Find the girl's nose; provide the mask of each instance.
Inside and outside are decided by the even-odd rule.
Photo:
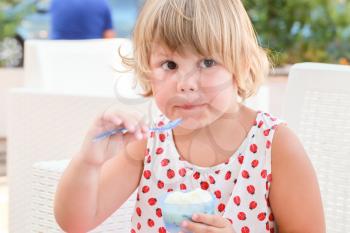
[[[182,80],[178,81],[178,91],[181,92],[193,92],[198,90],[198,83],[197,85],[196,81],[192,80]]]
[[[178,77],[178,81],[177,84],[178,88],[177,88],[179,92],[192,92],[197,91],[199,86],[198,81],[199,83],[199,78],[197,72],[196,72],[189,74],[188,72],[187,75],[181,75],[181,77]]]

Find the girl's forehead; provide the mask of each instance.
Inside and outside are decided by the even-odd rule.
[[[201,55],[195,51],[195,49],[190,46],[182,46],[178,48],[172,49],[171,49],[167,46],[161,43],[154,43],[151,48],[150,55],[159,57],[157,56],[167,57],[171,56],[172,57],[176,56],[183,57],[202,57],[202,55]]]

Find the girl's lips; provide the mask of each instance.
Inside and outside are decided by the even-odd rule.
[[[204,104],[199,104],[195,105],[189,104],[183,104],[185,105],[176,106],[179,108],[186,110],[190,110],[200,108],[206,105]]]

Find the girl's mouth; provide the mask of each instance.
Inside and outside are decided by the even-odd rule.
[[[178,108],[186,110],[190,110],[197,109],[201,108],[205,106],[205,104],[185,104],[183,105],[177,106]]]

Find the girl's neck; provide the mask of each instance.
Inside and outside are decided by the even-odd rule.
[[[240,105],[236,112],[231,112],[230,114],[224,115],[208,126],[190,132],[185,134],[174,131],[173,134],[175,145],[179,153],[181,158],[193,164],[204,167],[210,167],[221,163],[227,160],[240,146],[246,137],[256,118],[256,112],[242,105]]]

